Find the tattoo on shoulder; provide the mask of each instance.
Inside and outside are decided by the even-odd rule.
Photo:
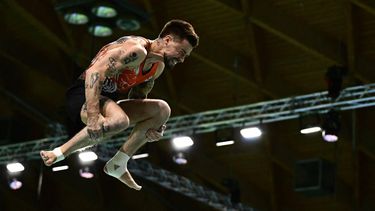
[[[137,53],[134,52],[132,53],[124,59],[124,63],[127,64],[128,64],[138,59],[138,57]]]
[[[116,65],[115,67],[116,63],[116,60],[112,57],[110,57],[109,60],[109,62],[107,66],[108,66],[107,70],[109,71],[109,74],[112,74],[116,72]]]
[[[116,43],[121,44],[127,41],[128,39],[129,41],[129,37],[127,36],[123,37],[122,37],[115,41]]]

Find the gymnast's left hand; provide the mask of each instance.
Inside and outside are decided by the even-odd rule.
[[[163,136],[163,134],[166,128],[166,126],[164,123],[159,129],[155,129],[153,128],[149,129],[146,133],[146,136],[148,140],[148,142],[152,142],[159,141]]]

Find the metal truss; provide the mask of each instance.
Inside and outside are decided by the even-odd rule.
[[[375,83],[361,86],[350,87],[343,90],[338,98],[333,101],[328,96],[327,91],[292,97],[264,102],[222,109],[214,110],[188,115],[174,117],[169,120],[167,124],[167,129],[164,135],[164,139],[168,139],[180,135],[186,135],[212,132],[219,129],[233,127],[241,127],[286,120],[297,118],[302,114],[311,112],[324,113],[331,109],[344,110],[356,109],[375,105]],[[51,149],[61,144],[66,140],[67,136],[59,136],[32,141],[9,145],[0,146],[0,165],[14,160],[31,159],[39,158],[39,151],[43,149]],[[105,146],[110,147],[117,148],[125,141],[131,130],[130,129],[105,141]]]
[[[219,210],[234,211],[257,211],[241,203],[233,204],[228,196],[214,191],[202,186],[197,184],[186,178],[182,176],[177,175],[164,169],[158,168],[146,161],[139,160],[135,161],[131,159],[128,164],[128,168],[132,174],[157,184],[167,189],[177,192],[195,200],[199,201]],[[116,152],[113,148],[109,148],[105,145],[101,145],[98,149],[99,153],[99,158],[105,162],[109,160]]]
[[[373,106],[375,105],[375,84],[368,84],[368,85],[352,87],[343,90],[338,98],[333,101],[328,96],[328,92],[322,92],[270,101],[247,105],[203,112],[190,115],[179,116],[171,118],[168,122],[168,129],[164,135],[164,139],[168,139],[185,133],[185,135],[212,132],[223,128],[248,126],[297,118],[302,114],[307,113],[325,113],[331,109],[342,110],[347,110]],[[168,171],[154,167],[149,163],[145,161],[129,162],[129,169],[136,175],[158,184],[166,188],[183,194],[189,197],[207,204],[215,208],[222,210],[255,210],[242,204],[237,204],[233,205],[228,197],[192,182],[184,177],[176,175]],[[61,136],[53,137],[10,145],[5,145],[0,147],[0,164],[5,164],[15,160],[19,161],[28,160],[39,159],[39,151],[43,149],[51,149],[63,143],[67,138],[66,134]],[[100,158],[104,160],[108,160],[110,155],[115,154],[110,152],[119,147],[126,139],[130,132],[130,129],[125,132],[113,137],[98,147],[101,152]]]

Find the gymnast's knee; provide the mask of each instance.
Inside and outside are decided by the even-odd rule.
[[[171,112],[171,109],[167,102],[166,102],[162,100],[158,100],[157,103],[157,117],[162,121],[167,121],[170,116]]]
[[[114,116],[110,121],[110,125],[109,123],[107,131],[108,129],[111,132],[120,132],[128,128],[130,124],[130,121],[127,115],[125,114],[117,114],[115,118]]]

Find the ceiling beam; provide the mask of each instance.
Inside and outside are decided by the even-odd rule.
[[[367,12],[373,15],[375,15],[375,2],[372,0],[351,0],[352,3],[361,8]]]
[[[228,76],[238,81],[238,82],[246,84],[251,87],[268,97],[274,99],[278,98],[278,96],[266,89],[257,84],[253,81],[245,77],[240,75],[233,71],[234,67],[228,67],[220,61],[224,61],[220,59],[213,59],[209,58],[206,56],[204,51],[203,50],[197,53],[196,52],[192,52],[192,57],[198,60]],[[222,47],[220,51],[216,51],[217,53],[228,52],[228,49],[223,48]]]
[[[254,88],[259,91],[265,96],[270,96],[272,100],[272,98],[279,98],[282,96],[290,95],[290,91],[289,93],[288,90],[294,90],[297,88],[294,86],[289,86],[292,84],[284,83],[282,88],[278,88],[280,87],[270,89],[270,88],[258,83],[260,79],[268,84],[275,84],[275,82],[271,80],[265,80],[265,71],[266,67],[260,63],[261,59],[259,56],[259,51],[263,48],[257,47],[257,51],[251,50],[250,53],[252,53],[251,57],[243,56],[237,57],[242,61],[252,61],[247,63],[245,68],[254,68],[254,79],[250,79],[243,77],[253,84],[249,84]],[[254,36],[256,36],[255,30],[257,25],[252,22],[250,18],[253,12],[253,6],[251,1],[249,2],[243,0],[248,6],[247,12],[251,15],[246,16],[245,12],[241,9],[236,9],[229,6],[217,0],[210,0],[210,3],[220,7],[223,9],[223,13],[227,13],[242,18],[249,29],[249,33],[253,33]],[[217,50],[213,50],[208,52],[217,52],[218,55],[215,55],[215,61],[220,61],[220,65],[224,63],[222,57],[223,56],[222,52],[227,52],[231,49],[225,48],[227,49],[218,48]],[[255,43],[254,46],[259,46],[259,40],[254,40]],[[225,55],[235,55],[240,53],[233,52],[235,53],[230,52],[230,53]],[[214,44],[209,45],[214,47],[218,46],[223,47],[220,45]],[[205,42],[212,40],[212,38],[208,39],[205,39]],[[243,66],[242,68],[242,72],[246,72]],[[281,78],[277,78],[279,84]],[[269,77],[272,79],[277,80],[271,77]],[[225,67],[225,65],[221,65]]]
[[[71,51],[76,52],[76,44],[71,31],[68,27],[66,23],[62,17],[58,12],[53,13],[55,14],[60,26],[61,26],[63,33],[64,31],[65,37],[66,37],[70,47],[74,50]],[[57,0],[52,0],[52,6],[56,5],[57,4]],[[55,11],[57,11],[56,9]]]
[[[250,21],[256,25],[273,34],[313,55],[333,62],[337,62],[342,64],[346,62],[344,57],[343,44],[341,41],[336,40],[324,35],[308,25],[289,17],[273,7],[269,1],[253,1]]]
[[[27,103],[19,97],[12,93],[5,90],[1,90],[2,94],[12,101],[16,108],[34,121],[43,125],[44,125],[53,121],[43,113]],[[0,51],[0,57],[15,65],[16,69],[21,70],[25,76],[32,75],[36,77],[41,79],[48,84],[49,89],[62,93],[64,89],[62,85],[42,74],[36,70],[26,65],[20,61],[16,58],[4,52]],[[28,87],[28,90],[32,89],[32,87]]]
[[[36,33],[40,36],[50,41],[56,45],[64,52],[68,55],[72,56],[74,53],[70,47],[54,33],[49,30],[45,25],[38,20],[31,14],[24,9],[15,2],[17,1],[8,0],[4,0],[4,1],[9,7],[11,9],[14,11],[14,14],[17,14],[17,17],[24,20],[31,25],[34,29],[36,29],[29,33]]]
[[[353,28],[355,27],[354,22],[355,24],[354,15],[354,9],[351,4],[352,3],[347,3],[346,6],[346,10],[347,10],[346,14],[347,32],[347,64],[350,71],[351,69],[351,73],[350,73],[352,76],[355,70],[356,48],[355,43],[355,31],[357,31]]]
[[[255,32],[253,24],[245,18],[246,29],[246,33],[248,38],[248,46],[246,46],[250,49],[252,56],[253,71],[254,73],[255,81],[258,85],[263,83],[262,70],[264,71],[264,69],[262,68],[259,51],[259,44],[258,44],[260,39],[257,36]],[[250,8],[249,1],[247,0],[241,0],[241,6],[242,10],[245,15],[245,17],[249,17],[250,15]]]
[[[318,57],[338,64],[347,65],[347,59],[346,55],[347,47],[342,41],[327,36],[308,25],[289,17],[273,7],[270,1],[253,1],[249,18],[252,23],[265,30],[273,34],[307,52]],[[357,56],[355,66],[356,72],[355,77],[364,83],[369,82],[361,75],[369,73],[372,73],[373,62],[366,59],[362,56]],[[375,12],[372,6],[374,4],[366,0],[351,0],[356,4],[369,11]],[[239,16],[245,15],[237,10]],[[306,33],[307,30],[310,33]]]
[[[347,54],[348,46],[341,41],[327,36],[308,25],[291,18],[275,9],[268,1],[254,1],[252,17],[251,15],[250,19],[253,23],[267,31],[300,48],[305,51],[323,59],[342,65],[348,65],[346,54]],[[362,56],[357,56],[356,59],[355,65],[351,71],[355,71],[354,77],[363,82],[364,84],[370,82],[361,75],[372,72],[372,68],[375,64],[373,62],[366,59]],[[369,9],[368,5],[366,9]],[[307,31],[310,33],[305,33]]]

